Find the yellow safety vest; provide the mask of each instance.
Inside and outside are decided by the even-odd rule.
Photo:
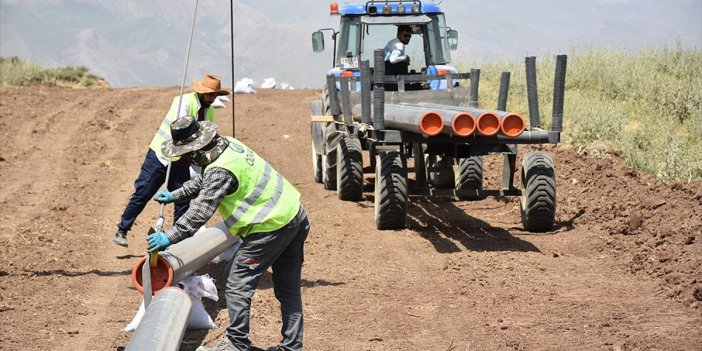
[[[166,141],[172,140],[170,129],[170,124],[178,117],[183,117],[181,116],[176,116],[178,109],[179,95],[174,98],[170,109],[153,138],[149,146],[159,157],[166,158],[161,151],[162,144]],[[184,94],[182,100],[183,105],[187,106],[187,112],[188,116],[197,119],[199,109],[200,105],[197,94],[194,92],[192,93]],[[214,108],[210,105],[205,114],[205,120],[210,121],[214,121]]]
[[[238,179],[238,189],[232,194],[226,195],[218,208],[221,216],[232,234],[244,237],[254,233],[275,231],[287,225],[298,213],[300,205],[300,194],[294,186],[279,173],[267,162],[238,140],[230,137],[224,137],[229,141],[229,145],[217,159],[205,168],[205,173],[214,166],[226,169],[233,173]]]

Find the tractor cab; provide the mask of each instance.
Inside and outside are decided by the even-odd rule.
[[[374,63],[373,56],[375,50],[385,48],[389,41],[396,38],[398,26],[408,26],[412,33],[410,41],[405,47],[405,54],[410,57],[410,62],[407,70],[409,74],[436,74],[441,71],[445,72],[456,73],[456,68],[447,65],[451,62],[451,51],[457,48],[457,32],[447,27],[444,14],[437,4],[424,4],[418,1],[370,1],[364,4],[354,4],[339,6],[333,2],[330,7],[330,14],[340,16],[339,32],[331,28],[321,29],[312,34],[313,50],[318,53],[324,51],[324,38],[323,31],[331,31],[334,44],[333,67],[327,75],[339,76],[341,71],[355,71],[354,75],[358,74],[358,62],[369,60],[372,71]],[[421,85],[425,89],[447,89],[437,81]]]

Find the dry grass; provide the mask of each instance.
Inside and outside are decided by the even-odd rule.
[[[630,166],[669,181],[692,181],[702,179],[702,51],[678,48],[657,48],[643,47],[636,51],[618,50],[614,51],[600,50],[576,51],[569,55],[566,83],[563,141],[569,145],[598,154],[606,154],[616,149]],[[528,112],[524,63],[471,63],[467,67],[481,67],[480,96],[481,107],[490,108],[496,106],[500,75],[504,71],[511,71],[511,79],[508,110],[521,113],[528,119]],[[537,58],[537,69],[541,122],[542,126],[550,127],[555,56]]]

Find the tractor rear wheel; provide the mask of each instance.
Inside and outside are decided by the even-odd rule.
[[[380,153],[377,157],[376,166],[375,191],[375,215],[376,225],[378,229],[400,229],[406,226],[408,194],[406,163],[401,153],[394,151]]]
[[[321,155],[322,163],[322,180],[325,190],[336,190],[337,186],[337,179],[336,172],[337,162],[336,151],[328,151],[326,155]]]
[[[322,91],[322,95],[321,99],[322,103],[322,111],[323,115],[328,116],[332,115],[331,114],[330,96],[329,93],[328,86],[325,84]]]
[[[522,224],[527,231],[534,232],[543,232],[551,230],[555,224],[556,202],[556,182],[554,165],[550,154],[538,151],[529,153],[522,159],[521,178],[521,182],[522,192],[520,204]]]
[[[456,190],[483,190],[483,164],[481,156],[473,156],[471,157],[460,159],[459,166],[459,173],[456,179]],[[463,195],[465,196],[459,196],[459,200],[475,201],[485,199],[477,195]]]
[[[340,140],[336,149],[337,164],[336,171],[337,169],[336,179],[338,198],[345,201],[360,201],[363,196],[363,177],[362,154],[362,148],[359,138],[353,138],[345,137]]]
[[[316,150],[315,149],[314,141],[313,140],[311,149],[312,149],[311,155],[312,157],[313,175],[315,183],[322,183],[322,156],[317,154]]]

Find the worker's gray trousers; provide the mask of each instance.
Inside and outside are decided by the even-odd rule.
[[[303,246],[310,228],[305,209],[301,204],[298,214],[284,227],[271,233],[254,233],[244,238],[239,249],[225,271],[227,281],[225,291],[230,323],[226,330],[229,339],[237,350],[249,350],[251,346],[249,338],[249,328],[251,300],[259,279],[268,268],[272,266],[272,277],[275,295],[281,305],[282,323],[282,340],[279,346],[281,350],[302,350],[303,334],[303,314],[301,296],[301,269],[304,258]]]

